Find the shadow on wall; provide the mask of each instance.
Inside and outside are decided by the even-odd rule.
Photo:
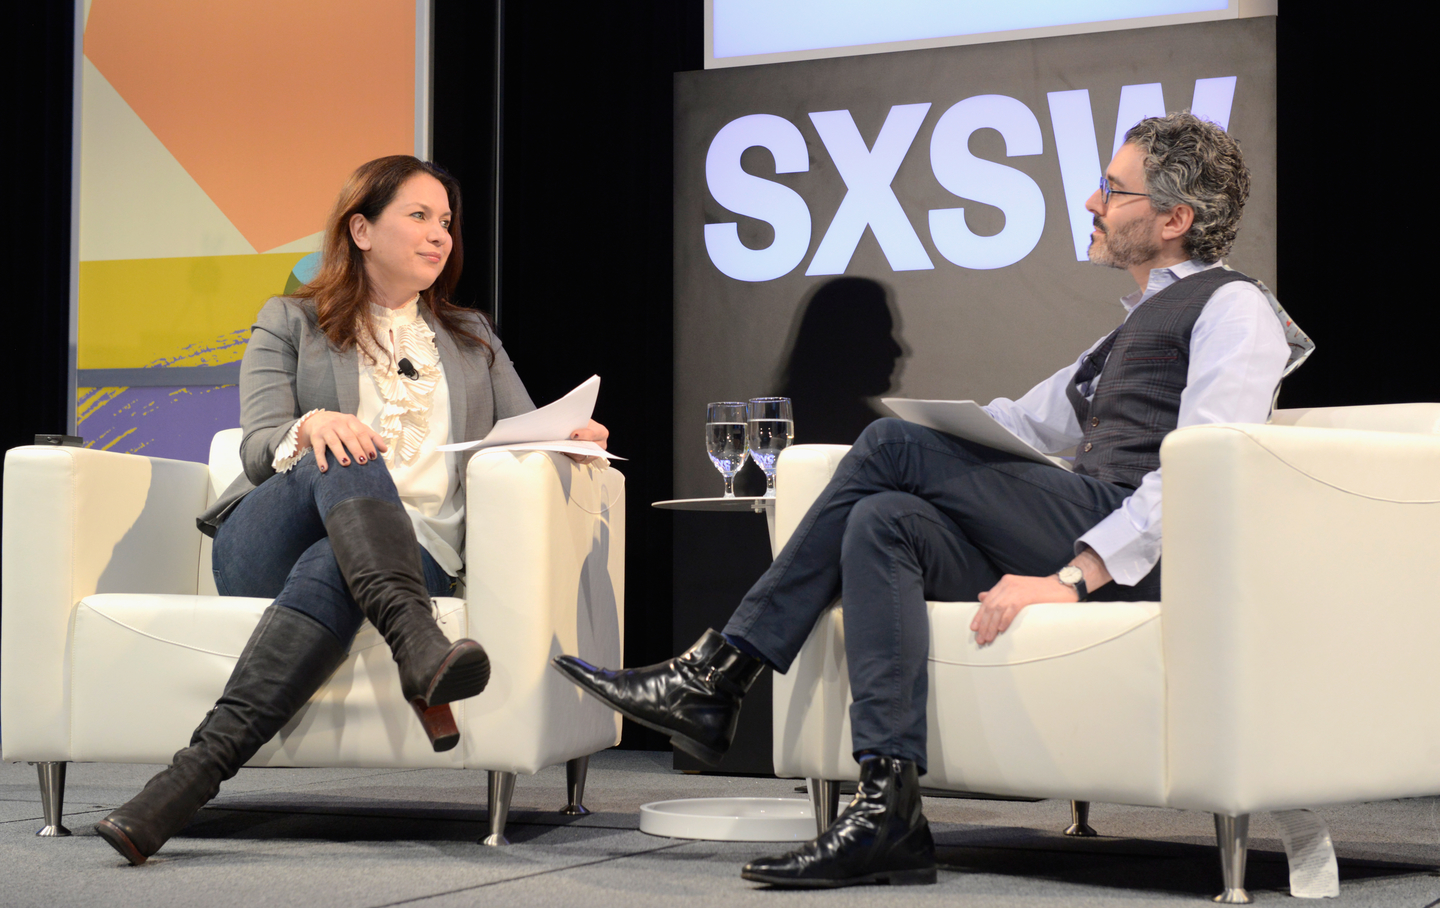
[[[902,339],[899,313],[888,289],[874,279],[845,276],[820,284],[798,308],[776,394],[792,399],[796,426],[796,443],[850,444],[875,419],[889,415],[875,399],[891,391],[911,351]],[[749,461],[735,483],[738,495],[764,494],[763,473]]]

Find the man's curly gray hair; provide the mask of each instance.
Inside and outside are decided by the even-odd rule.
[[[1145,119],[1126,132],[1125,140],[1143,150],[1146,189],[1154,209],[1165,213],[1184,203],[1194,210],[1194,221],[1183,242],[1187,256],[1212,264],[1227,254],[1233,244],[1250,187],[1250,178],[1238,145],[1221,127],[1186,111]]]

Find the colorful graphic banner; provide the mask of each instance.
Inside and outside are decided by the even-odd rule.
[[[76,429],[91,447],[204,461],[213,432],[239,424],[237,369],[255,315],[268,297],[283,293],[313,272],[324,219],[344,178],[360,163],[386,154],[415,153],[428,85],[416,85],[429,61],[417,61],[417,47],[428,47],[428,3],[414,0],[254,0],[245,4],[177,4],[163,0],[94,0],[84,5],[84,52],[81,94],[79,260]]]

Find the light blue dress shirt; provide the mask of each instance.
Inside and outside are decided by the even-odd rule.
[[[1250,282],[1237,281],[1225,285],[1215,292],[1192,328],[1187,383],[1181,396],[1177,428],[1206,423],[1263,423],[1268,419],[1275,390],[1291,354],[1285,331],[1266,293]],[[1134,585],[1153,569],[1161,554],[1161,470],[1156,468],[1118,508],[1076,541],[1076,553],[1087,544],[1101,557],[1116,583]],[[1011,431],[1044,452],[1065,451],[1080,442],[1083,433],[1065,391],[1085,355],[1099,345],[1103,337],[1072,362],[1016,400],[997,398],[984,407],[989,414]],[[1121,298],[1127,317],[1158,292],[1186,276],[1220,265],[1191,260],[1168,268],[1152,269],[1146,288]],[[1092,399],[1099,377],[1082,391]]]

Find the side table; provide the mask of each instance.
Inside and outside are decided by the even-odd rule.
[[[804,841],[814,837],[816,828],[814,807],[810,801],[793,798],[738,798],[696,798],[653,802],[641,806],[640,830],[649,834],[669,837],[724,841]],[[671,510],[763,513],[766,517],[773,553],[775,536],[775,499],[762,497],[672,499],[652,503],[653,507]]]

